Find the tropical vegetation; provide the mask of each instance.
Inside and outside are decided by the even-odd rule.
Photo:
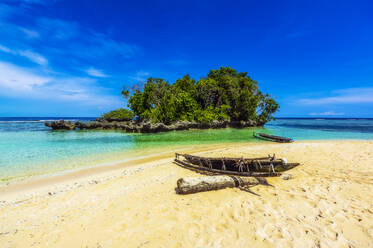
[[[113,121],[128,121],[132,120],[135,116],[133,112],[127,109],[121,108],[120,109],[114,110],[107,113],[103,114],[101,118],[106,120]]]
[[[246,72],[239,72],[229,67],[222,67],[219,69],[210,71],[207,76],[197,81],[193,79],[188,75],[176,80],[174,84],[160,78],[148,78],[144,85],[131,90],[125,89],[122,92],[123,97],[128,98],[128,106],[132,111],[133,115],[140,121],[150,121],[153,123],[159,123],[170,124],[176,121],[193,121],[201,123],[210,123],[215,120],[240,121],[245,121],[254,120],[259,124],[263,124],[272,119],[274,113],[278,110],[279,106],[275,100],[269,95],[262,93],[259,89],[257,82],[249,77]],[[128,111],[126,116],[131,116]],[[105,116],[115,111],[103,115]],[[125,111],[121,108],[120,112]]]

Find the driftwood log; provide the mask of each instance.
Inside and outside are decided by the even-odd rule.
[[[225,176],[205,176],[207,177],[202,177],[180,178],[177,182],[177,186],[175,189],[176,193],[181,194],[188,194],[207,191],[221,189],[231,187],[229,188],[236,187],[242,187],[259,184],[264,179],[260,179],[253,177],[247,177]]]

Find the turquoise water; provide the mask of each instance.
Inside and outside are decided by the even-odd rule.
[[[296,140],[329,140],[348,139],[369,140],[373,139],[373,119],[369,118],[363,119],[318,119],[278,119],[265,125],[266,132],[282,136],[290,137]]]
[[[156,150],[171,151],[176,147],[242,142],[263,142],[252,138],[253,131],[257,131],[294,138],[296,140],[341,139],[373,139],[373,119],[280,119],[270,122],[263,128],[204,130],[178,131],[174,132],[153,134],[127,134],[122,132],[108,131],[52,131],[43,124],[42,118],[31,119],[27,118],[0,118],[0,181],[6,182],[13,179],[22,179],[30,176],[47,174],[97,164],[102,164],[119,160],[130,159],[135,156],[146,154],[146,151]]]

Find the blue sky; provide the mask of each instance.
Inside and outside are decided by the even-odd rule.
[[[171,82],[188,73],[195,79],[203,78],[210,69],[215,69],[221,66],[230,66],[240,71],[247,71],[252,78],[258,81],[261,90],[272,94],[281,105],[278,117],[373,117],[373,14],[373,3],[366,1],[158,1],[28,0],[0,0],[0,116],[97,116],[106,111],[127,105],[119,94],[123,85],[129,86],[150,76],[165,78]]]

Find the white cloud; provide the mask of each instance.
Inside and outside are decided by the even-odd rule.
[[[19,2],[23,2],[31,4],[45,4],[49,1],[41,0],[19,0]]]
[[[0,11],[8,13],[4,20],[0,20],[0,36],[3,43],[1,52],[6,52],[15,55],[20,51],[24,51],[22,54],[26,56],[34,62],[44,65],[46,64],[46,57],[50,60],[51,64],[58,64],[63,67],[63,71],[76,71],[76,68],[86,68],[88,60],[90,66],[97,64],[102,64],[102,61],[106,61],[105,66],[109,67],[116,61],[131,59],[141,50],[136,45],[128,44],[120,40],[115,40],[106,34],[97,32],[83,26],[76,22],[68,21],[57,19],[41,17],[37,17],[33,20],[22,26],[14,23],[6,17],[15,13],[19,14],[28,11],[22,8],[11,7],[6,4],[4,8],[0,3]],[[38,45],[35,47],[35,39],[38,39]],[[58,63],[53,63],[53,60],[58,60]],[[52,68],[57,71],[62,68]]]
[[[344,114],[343,112],[327,111],[326,112],[316,113],[311,113],[308,115],[313,116],[343,116]]]
[[[343,89],[334,91],[329,94],[333,96],[317,98],[307,98],[298,100],[298,103],[305,105],[315,105],[338,104],[350,104],[369,103],[373,103],[373,88],[349,88],[347,89]]]
[[[55,0],[7,0],[11,3],[15,4],[19,4],[23,6],[24,7],[31,5],[37,4],[38,5],[46,5],[46,4],[55,2]]]
[[[117,107],[123,104],[120,95],[113,97],[111,89],[98,85],[107,79],[97,79],[107,77],[119,77],[119,75],[106,75],[106,71],[116,69],[116,65],[128,59],[133,59],[140,49],[135,45],[129,44],[117,39],[113,39],[110,35],[96,32],[78,23],[58,19],[44,18],[40,15],[33,16],[32,10],[35,4],[49,3],[56,0],[14,0],[16,4],[6,5],[0,4],[0,35],[2,44],[0,46],[0,95],[3,96],[24,99],[45,99],[67,103],[72,102],[83,105],[91,105],[97,108]],[[15,14],[25,16],[24,25],[20,25],[12,21],[16,18]],[[84,77],[78,77],[82,71],[77,72],[77,68],[83,68],[88,75]],[[25,63],[26,59],[41,66]],[[104,66],[97,69],[97,65]]]
[[[78,24],[74,22],[64,21],[59,19],[45,18],[40,18],[36,20],[37,28],[41,34],[47,38],[53,38],[59,40],[67,40],[77,35],[79,31],[79,27],[80,28]]]
[[[0,51],[8,53],[13,53],[12,50],[11,50],[7,47],[4,46],[0,44]]]
[[[11,49],[0,44],[0,51],[14,55],[16,55],[25,57],[31,61],[40,65],[42,65],[44,66],[48,64],[48,60],[43,56],[42,55],[37,53],[30,50],[11,50]]]
[[[116,107],[121,105],[120,97],[115,97],[105,93],[107,89],[97,86],[96,81],[91,78],[70,77],[68,76],[62,77],[43,75],[39,75],[38,72],[0,61],[0,95],[16,98],[29,99],[48,99],[52,101],[68,102],[69,103],[74,102],[81,105],[87,105],[99,107],[115,106]]]
[[[31,39],[35,38],[39,38],[40,36],[40,34],[36,31],[29,29],[21,27],[19,27],[19,30],[23,32],[27,37]]]
[[[29,70],[15,66],[11,64],[0,62],[0,87],[14,91],[21,92],[30,91],[33,87],[37,86],[41,86],[45,84],[50,81],[50,78],[43,76],[38,75],[29,71]],[[7,93],[7,91],[2,91],[3,93]]]
[[[132,79],[133,79],[137,81],[145,81],[148,77],[150,73],[145,71],[137,71],[135,74],[135,75],[128,77]]]
[[[53,41],[51,44],[63,45],[63,49],[50,49],[51,51],[60,52],[64,54],[68,54],[73,57],[82,58],[87,59],[87,58],[100,60],[108,58],[109,56],[113,57],[133,58],[136,53],[140,50],[136,45],[132,45],[118,40],[115,40],[106,34],[93,31],[82,26],[75,22],[66,21],[58,19],[46,18],[39,18],[36,22],[36,28],[40,35],[40,37],[47,41]],[[48,45],[47,49],[53,46]],[[65,42],[69,40],[71,42]],[[64,42],[63,44],[59,42]]]
[[[96,60],[101,62],[103,60],[107,60],[110,58],[114,58],[116,61],[118,58],[127,59],[132,59],[139,50],[139,48],[135,45],[128,44],[121,41],[112,39],[108,35],[100,33],[89,31],[91,30],[84,30],[81,26],[79,31],[80,35],[80,41],[77,43],[72,43],[69,48],[73,56],[84,59],[88,58],[92,61]]]
[[[90,69],[85,70],[86,73],[91,76],[98,77],[108,77],[108,75],[107,75],[101,70],[93,68],[88,68]]]
[[[48,64],[48,60],[46,58],[39,54],[31,51],[30,50],[27,50],[23,51],[19,51],[18,53],[22,56],[23,56],[27,58],[35,63],[39,64],[40,65],[46,65]]]

